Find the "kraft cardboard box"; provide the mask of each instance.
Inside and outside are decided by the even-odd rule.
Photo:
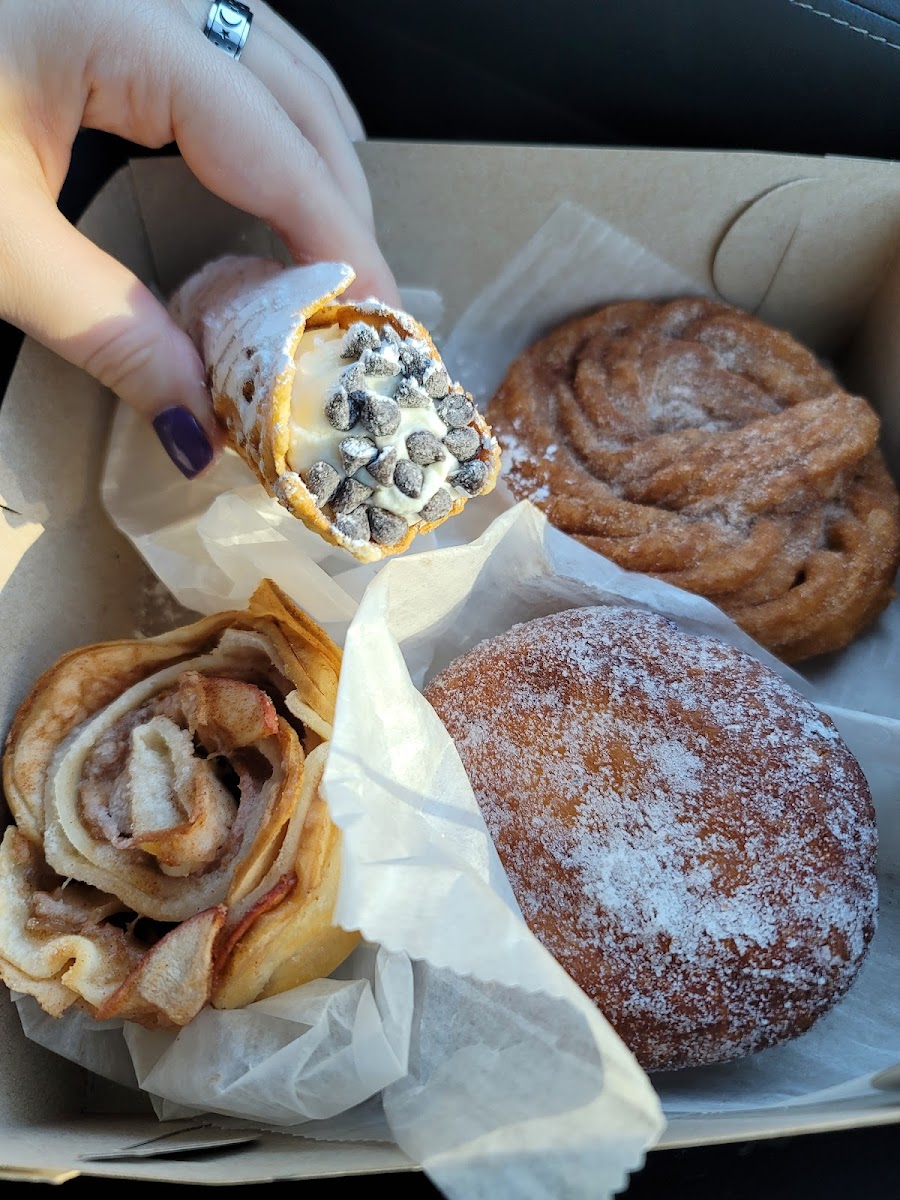
[[[789,329],[825,356],[840,361],[851,383],[866,392],[883,414],[886,446],[896,471],[900,458],[900,165],[862,161],[753,155],[610,150],[372,144],[362,147],[383,247],[402,283],[436,288],[444,298],[446,328],[563,201],[577,201],[722,297]],[[0,412],[0,622],[6,641],[0,668],[0,722],[4,729],[36,675],[67,649],[93,641],[134,634],[151,584],[146,567],[101,511],[98,488],[113,401],[103,389],[35,344],[26,342]],[[184,1182],[224,1183],[375,1172],[413,1167],[397,1148],[376,1143],[323,1143],[277,1134],[230,1136],[188,1120],[160,1126],[141,1097],[102,1083],[24,1039],[14,1007],[3,998],[0,1011],[0,1178],[62,1181],[79,1173]],[[271,233],[207,194],[177,161],[139,161],[116,176],[93,202],[82,223],[83,231],[164,293],[209,258],[226,251],[284,253]],[[865,1094],[838,1095],[822,1104],[673,1115],[659,1149],[900,1122],[900,1080],[888,1074]]]

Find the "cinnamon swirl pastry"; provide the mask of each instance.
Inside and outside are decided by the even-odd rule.
[[[255,593],[248,612],[221,613],[154,639],[96,645],[69,653],[39,679],[22,706],[9,733],[3,766],[4,789],[16,824],[7,828],[0,849],[0,977],[10,987],[33,996],[54,1017],[76,1002],[98,1019],[120,1017],[153,1028],[184,1026],[206,1004],[232,1009],[330,973],[352,949],[358,936],[332,924],[340,872],[340,836],[318,791],[328,749],[340,663],[340,651],[273,584],[266,582]]]
[[[665,303],[638,301],[615,304],[560,326],[516,359],[488,410],[507,463],[507,480],[514,494],[541,506],[552,523],[625,568],[650,574],[711,599],[758,641],[789,662],[843,647],[889,603],[900,556],[900,503],[877,445],[880,422],[865,399],[846,393],[814,356],[788,335],[736,309],[704,299],[688,298]]]
[[[527,924],[605,1015],[645,1069],[671,1069],[736,1059],[803,1033],[845,993],[859,970],[873,934],[877,901],[874,812],[864,775],[830,719],[762,664],[724,642],[688,635],[655,614],[616,607],[569,610],[528,622],[475,647],[434,678],[424,692],[453,738]]]

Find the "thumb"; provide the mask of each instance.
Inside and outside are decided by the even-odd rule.
[[[5,265],[0,284],[0,314],[69,361],[90,373],[152,421],[169,456],[183,473],[192,478],[211,463],[222,437],[212,412],[199,355],[187,335],[175,325],[160,302],[128,269],[94,245],[66,221],[46,193],[32,182],[10,180],[0,200],[0,260]]]

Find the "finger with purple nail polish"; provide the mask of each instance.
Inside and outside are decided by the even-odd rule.
[[[192,479],[204,470],[212,461],[213,449],[209,439],[202,426],[190,410],[182,406],[174,406],[159,413],[152,422],[161,443],[172,461],[187,478]]]

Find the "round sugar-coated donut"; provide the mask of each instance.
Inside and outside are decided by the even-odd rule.
[[[658,615],[619,607],[593,607],[557,613],[516,627],[472,649],[432,681],[425,692],[456,744],[524,916],[534,933],[607,1017],[645,1069],[668,1069],[733,1060],[802,1033],[847,991],[863,960],[874,929],[877,899],[875,868],[876,833],[870,795],[863,773],[829,718],[766,667],[729,644],[685,633]]]

